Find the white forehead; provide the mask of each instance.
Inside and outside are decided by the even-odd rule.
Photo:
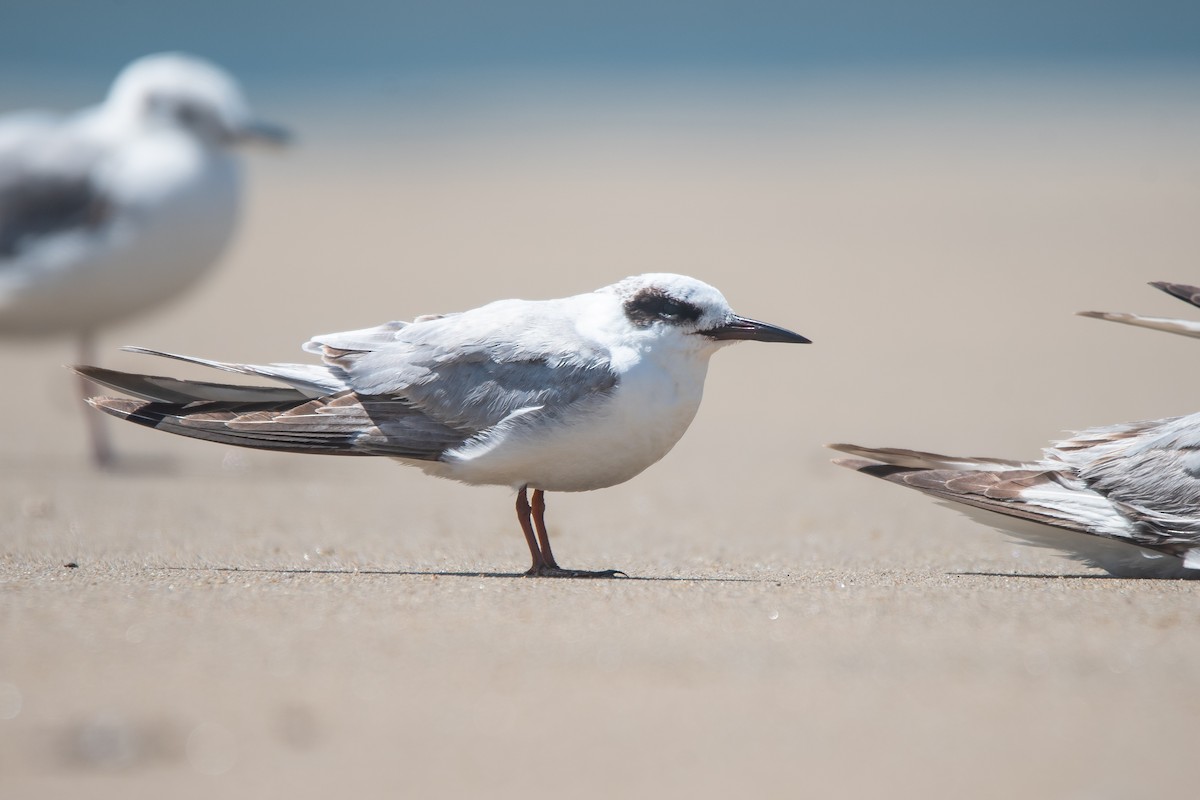
[[[623,299],[627,299],[647,289],[658,292],[675,299],[690,303],[702,309],[724,311],[729,308],[729,304],[721,292],[711,285],[692,277],[670,273],[647,273],[626,278],[605,289],[615,292]]]
[[[244,116],[247,112],[245,100],[237,83],[227,72],[205,60],[179,53],[162,53],[143,57],[132,62],[121,71],[115,80],[109,94],[109,103],[131,110],[141,108],[147,96],[158,95],[188,100],[209,106],[229,116]]]

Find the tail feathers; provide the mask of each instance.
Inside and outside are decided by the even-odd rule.
[[[825,445],[832,449],[872,461],[896,467],[911,469],[959,469],[988,471],[993,470],[1027,468],[1031,466],[1023,462],[987,457],[958,457],[901,448],[872,448],[846,443],[835,443]],[[840,459],[834,463],[850,462],[850,459]]]
[[[119,418],[149,427],[183,436],[237,446],[297,453],[364,454],[352,449],[359,430],[352,428],[337,430],[330,426],[315,429],[298,426],[289,430],[276,426],[237,425],[238,421],[247,419],[249,414],[275,418],[281,411],[278,403],[222,403],[181,405],[167,402],[145,402],[128,398],[94,397],[86,400],[92,407]]]
[[[121,348],[129,352],[172,359],[242,375],[253,375],[285,383],[302,392],[310,398],[331,394],[349,388],[344,381],[344,372],[324,365],[275,363],[264,365],[242,364],[218,361],[132,346]]]
[[[79,365],[72,368],[79,374],[93,382],[151,402],[182,404],[200,401],[214,401],[239,403],[304,401],[305,395],[295,388],[260,386],[243,386],[177,379],[172,377],[129,373],[86,365]]]
[[[836,464],[923,492],[942,504],[1028,544],[1063,551],[1067,557],[1122,577],[1200,578],[1200,548],[1187,549],[1174,540],[1164,541],[1142,530],[1122,513],[1120,506],[1097,492],[1083,487],[1047,466],[1017,464],[1017,468],[928,466],[935,458],[937,464],[972,464],[975,460],[955,459],[912,451],[837,445],[833,448],[868,457],[835,459]]]
[[[456,428],[431,418],[410,404],[387,397],[361,396],[351,392],[309,400],[293,391],[293,397],[283,402],[271,401],[238,402],[218,401],[166,402],[95,396],[87,401],[100,411],[149,427],[187,437],[251,448],[300,453],[398,457],[418,461],[438,461],[448,449],[460,447],[476,433],[472,430]]]

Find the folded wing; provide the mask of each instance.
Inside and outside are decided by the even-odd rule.
[[[136,348],[126,349],[243,375],[271,379],[278,386],[245,386],[79,367],[80,374],[135,398],[97,397],[88,401],[99,409],[134,422],[181,435],[240,446],[295,452],[387,456],[423,461],[438,460],[452,450],[484,440],[505,425],[510,428],[603,398],[618,382],[606,357],[581,358],[570,341],[527,342],[521,347],[500,344],[505,320],[499,319],[497,335],[464,337],[455,322],[466,314],[405,323],[394,322],[375,328],[316,338],[305,349],[322,354],[322,365],[286,364],[252,365],[214,361]]]

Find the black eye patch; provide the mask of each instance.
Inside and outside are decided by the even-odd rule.
[[[643,289],[624,303],[626,316],[637,326],[646,326],[657,320],[673,324],[681,324],[698,320],[702,313],[700,308],[688,302],[675,298],[655,289]]]

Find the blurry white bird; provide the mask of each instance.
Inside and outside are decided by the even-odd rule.
[[[427,316],[368,329],[314,337],[303,349],[322,357],[323,364],[231,364],[138,349],[134,350],[275,380],[286,386],[236,386],[78,367],[80,374],[140,399],[97,397],[89,402],[110,414],[168,432],[240,446],[305,453],[389,456],[433,475],[473,484],[508,485],[518,491],[516,511],[533,560],[527,575],[563,577],[612,577],[617,571],[587,572],[561,569],[554,559],[544,521],[544,491],[590,491],[627,481],[667,454],[690,425],[699,405],[709,359],[719,348],[739,340],[804,343],[809,340],[787,330],[735,315],[719,291],[695,279],[670,273],[631,277],[591,293],[547,301],[503,300],[460,314]]]
[[[1169,318],[1149,317],[1126,313],[1112,312],[1083,311],[1077,313],[1081,316],[1101,319],[1195,337],[1200,337],[1200,322]],[[1186,284],[1157,281],[1149,284],[1196,307],[1200,307],[1200,288]]]
[[[169,53],[146,56],[131,63],[118,75],[104,103],[63,117],[26,112],[0,118],[0,335],[29,336],[71,334],[78,338],[82,360],[91,361],[93,335],[98,329],[161,304],[191,286],[219,257],[232,235],[239,214],[241,177],[230,147],[251,140],[282,143],[287,135],[281,128],[254,121],[237,83],[227,73],[202,59]],[[111,451],[98,419],[89,415],[94,457],[101,463],[111,460]]]
[[[1063,551],[1067,557],[1122,577],[1200,579],[1200,413],[1182,417],[1093,428],[1045,449],[1041,460],[1021,462],[989,458],[955,457],[902,449],[871,448],[848,444],[828,445],[858,458],[836,459],[834,463],[924,492],[981,523],[1000,530],[1028,544]]]

